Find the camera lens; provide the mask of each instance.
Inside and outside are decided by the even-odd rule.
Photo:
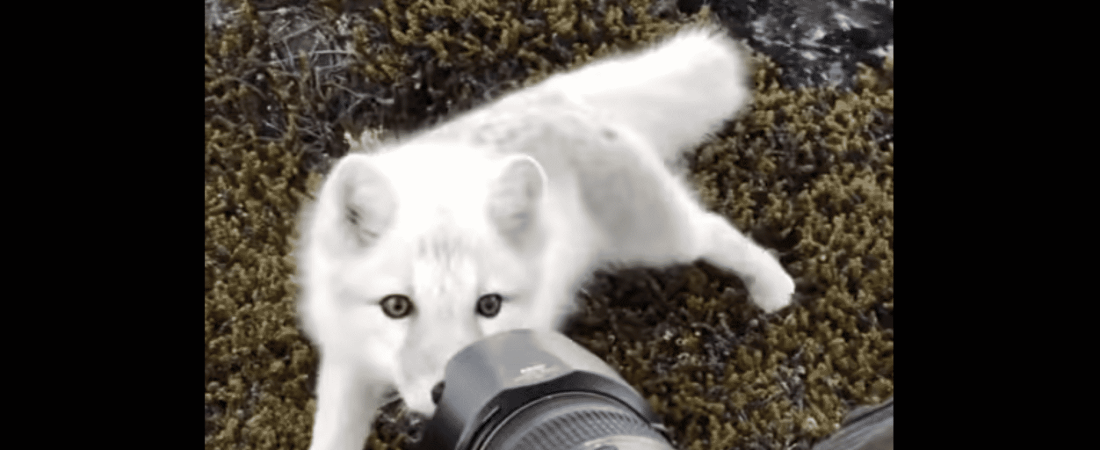
[[[487,337],[470,345],[449,360],[445,373],[446,390],[440,383],[431,393],[438,406],[417,448],[425,450],[672,450],[659,419],[642,397],[606,363],[560,333],[530,330],[514,330]]]
[[[601,448],[607,450],[617,449],[658,450],[670,449],[666,440],[647,423],[623,404],[600,395],[582,392],[571,392],[545,398],[519,411],[503,421],[501,426],[487,438],[486,450],[512,450],[516,449],[547,450],[558,450],[573,449],[582,446],[587,449]]]

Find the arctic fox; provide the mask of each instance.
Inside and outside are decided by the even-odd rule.
[[[484,336],[516,328],[556,329],[563,325],[582,282],[600,265],[612,263],[659,266],[705,259],[740,276],[748,286],[752,300],[768,313],[789,304],[795,284],[773,256],[734,229],[724,217],[705,210],[666,164],[707,137],[749,101],[748,74],[735,44],[715,29],[697,28],[681,32],[651,49],[594,63],[573,72],[556,75],[407,140],[370,154],[350,153],[333,168],[314,203],[305,213],[298,257],[302,327],[321,352],[312,449],[362,449],[380,406],[397,392],[411,410],[430,416],[433,412],[432,389],[442,380],[445,363],[461,348]]]

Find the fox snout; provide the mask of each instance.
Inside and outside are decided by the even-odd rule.
[[[427,355],[422,353],[418,355],[410,355],[402,358],[400,379],[396,383],[399,392],[409,409],[429,417],[434,413],[435,405],[433,398],[433,392],[442,389],[437,387],[442,383],[446,358],[450,355]]]
[[[409,330],[404,347],[400,353],[397,386],[399,392],[410,410],[430,417],[434,413],[435,405],[442,394],[445,369],[448,362],[459,350],[480,338],[482,334],[474,327],[462,327],[458,329],[444,322],[430,327],[425,323],[414,323]]]
[[[445,385],[442,379],[431,387],[428,393],[431,402],[429,407],[415,393],[410,396],[406,396],[402,392],[402,396],[405,400],[406,404],[411,411],[430,419],[434,413],[434,409],[441,399]],[[414,406],[413,402],[417,403]]]

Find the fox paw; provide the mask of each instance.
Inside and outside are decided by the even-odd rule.
[[[766,313],[770,313],[789,305],[795,290],[795,284],[792,278],[785,273],[780,273],[779,275],[765,280],[757,280],[750,289],[750,295],[754,303],[761,307]]]

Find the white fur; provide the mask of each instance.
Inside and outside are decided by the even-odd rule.
[[[734,44],[712,30],[688,30],[650,50],[598,62],[515,93],[411,139],[373,154],[349,154],[333,170],[305,218],[298,256],[302,326],[322,352],[312,449],[360,449],[387,391],[395,387],[411,410],[430,415],[434,409],[429,390],[442,378],[445,363],[461,348],[484,336],[514,328],[559,328],[571,308],[580,283],[600,265],[610,263],[662,265],[705,259],[744,278],[754,302],[770,312],[788,304],[795,285],[776,260],[716,214],[706,211],[665,165],[682,151],[698,144],[748,101],[747,75]],[[396,320],[385,315],[379,301],[390,294],[406,294],[415,305],[412,314]],[[490,319],[476,314],[477,298],[494,292],[506,299],[498,315]]]

